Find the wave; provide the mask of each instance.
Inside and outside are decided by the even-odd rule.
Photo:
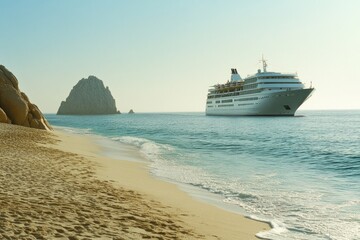
[[[155,161],[161,158],[161,154],[165,152],[166,151],[172,151],[173,149],[170,145],[164,144],[155,143],[155,142],[144,138],[129,136],[124,136],[120,137],[112,137],[111,139],[115,141],[117,141],[124,144],[128,144],[137,147],[140,151],[140,152],[144,154],[147,159],[151,161]]]

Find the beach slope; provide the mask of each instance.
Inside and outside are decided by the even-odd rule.
[[[144,164],[106,158],[99,155],[101,148],[89,137],[59,132],[54,133],[7,124],[0,124],[0,183],[1,187],[0,198],[0,239],[47,239],[51,238],[76,239],[220,239],[256,239],[255,234],[260,231],[269,229],[268,225],[247,219],[237,214],[231,213],[193,199],[173,185],[156,179],[150,176]]]

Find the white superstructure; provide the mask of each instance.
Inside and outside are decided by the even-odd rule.
[[[241,78],[236,69],[231,69],[231,80],[224,84],[219,84],[215,85],[210,88],[207,96],[206,111],[206,115],[274,115],[293,116],[295,112],[305,100],[311,96],[314,88],[305,88],[304,84],[299,80],[296,74],[291,74],[272,72],[266,70],[267,65],[266,61],[262,58],[263,72],[259,69],[257,73],[244,79]]]

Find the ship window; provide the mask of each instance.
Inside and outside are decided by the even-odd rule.
[[[226,103],[233,102],[233,100],[231,99],[227,99],[229,100],[222,100],[222,103]]]
[[[250,98],[246,98],[236,99],[233,101],[247,101],[254,100],[258,100],[258,97],[252,97]]]
[[[295,79],[295,77],[293,76],[266,76],[262,77],[258,77],[261,79]]]
[[[290,106],[288,105],[284,105],[284,108],[287,110],[291,110]]]
[[[238,104],[238,106],[252,105],[255,103],[244,103],[242,104]]]
[[[207,104],[211,104],[213,102],[211,101],[207,101]]]
[[[220,103],[220,100],[219,100],[217,101],[216,102],[216,103]]]
[[[233,104],[221,104],[223,105],[218,105],[218,107],[231,107],[235,105]]]
[[[244,95],[256,93],[261,92],[264,90],[262,89],[257,89],[253,90],[249,90],[242,92],[239,93],[239,95]]]

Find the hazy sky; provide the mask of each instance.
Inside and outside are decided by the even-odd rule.
[[[131,0],[127,1],[113,0],[71,0],[67,1],[47,0],[0,0],[0,62],[17,76],[22,91],[46,113],[56,113],[61,101],[65,100],[73,86],[82,78],[94,75],[101,79],[110,89],[121,112],[128,112],[131,107],[135,112],[204,111],[208,86],[224,82],[230,77],[230,68],[236,67],[243,78],[257,71],[262,53],[268,61],[268,71],[297,72],[303,82],[312,83],[316,90],[311,98],[300,109],[360,109],[360,1],[303,0],[299,1],[281,0],[236,1],[218,0]]]

